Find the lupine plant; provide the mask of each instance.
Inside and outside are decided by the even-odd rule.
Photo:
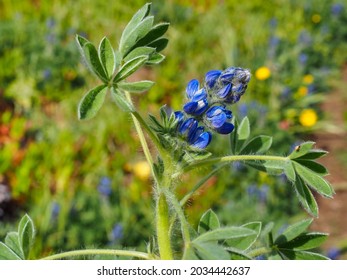
[[[74,258],[89,255],[108,255],[138,259],[255,259],[259,258],[276,259],[328,259],[315,250],[309,251],[320,246],[327,239],[327,234],[307,231],[314,218],[318,216],[318,207],[312,191],[330,199],[334,193],[330,184],[323,178],[327,173],[327,169],[316,161],[328,152],[314,148],[315,142],[305,142],[295,148],[288,156],[268,155],[273,139],[268,135],[252,136],[249,121],[247,117],[239,121],[232,113],[230,107],[241,99],[251,78],[250,70],[232,66],[222,70],[211,70],[206,73],[203,81],[191,80],[186,87],[186,101],[180,111],[174,111],[165,106],[160,109],[159,118],[152,114],[145,118],[137,110],[132,100],[132,94],[144,92],[151,88],[155,82],[147,80],[131,82],[127,79],[142,67],[160,64],[166,58],[160,52],[167,46],[168,40],[164,36],[169,27],[169,23],[154,24],[154,17],[150,15],[151,4],[146,4],[134,15],[122,33],[117,50],[113,48],[110,41],[104,36],[97,49],[92,42],[81,36],[76,35],[76,41],[85,63],[93,74],[100,80],[100,84],[86,93],[79,103],[78,110],[78,119],[85,120],[96,117],[109,94],[117,108],[131,115],[146,158],[150,166],[153,180],[153,198],[155,205],[155,234],[148,244],[146,252],[126,250],[96,249],[77,250],[44,257],[43,259]],[[215,212],[209,208],[201,217],[197,229],[188,223],[185,212],[186,203],[202,187],[205,182],[223,168],[235,162],[240,162],[250,168],[254,168],[275,176],[284,174],[288,181],[288,185],[295,193],[303,208],[311,217],[291,225],[281,233],[274,231],[272,222],[263,227],[261,222],[254,221],[241,225],[221,225]],[[35,232],[34,224],[29,216],[25,215],[19,223],[18,231],[8,233],[4,241],[0,243],[0,259],[27,259],[34,240]],[[184,173],[203,168],[209,172],[179,200],[178,190],[182,182]],[[209,152],[208,147],[217,134],[229,135],[230,143],[228,155],[219,156]],[[149,142],[154,148],[149,150]]]

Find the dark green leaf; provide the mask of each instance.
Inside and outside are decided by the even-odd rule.
[[[242,225],[241,227],[247,228],[253,230],[254,232],[253,234],[245,237],[234,238],[226,241],[226,242],[230,247],[238,249],[243,251],[248,249],[252,246],[259,236],[261,228],[261,222],[253,222]]]
[[[248,138],[250,134],[250,126],[248,117],[244,117],[239,126],[237,130],[238,138],[240,140],[244,140],[248,139]]]
[[[151,3],[147,3],[137,11],[124,29],[120,40],[120,44],[123,44],[124,40],[128,37],[140,22],[149,14],[151,7]]]
[[[115,70],[115,54],[111,44],[109,40],[105,37],[101,40],[99,47],[99,54],[100,60],[105,70],[108,77],[110,79],[113,74],[113,73]]]
[[[322,195],[330,198],[333,196],[334,192],[332,188],[328,182],[326,181],[319,175],[307,168],[303,166],[296,162],[292,162],[294,163],[294,167],[298,175],[303,179],[306,184],[315,190]]]
[[[284,166],[284,172],[286,176],[291,182],[295,182],[296,176],[295,170],[291,161],[292,160],[288,160]]]
[[[22,249],[25,258],[27,258],[31,247],[33,244],[34,239],[35,235],[35,230],[33,222],[31,218],[26,214],[27,215],[24,215],[19,224],[18,229],[18,235],[19,243]]]
[[[148,58],[148,56],[140,56],[138,57],[133,59],[125,63],[121,68],[115,77],[113,81],[113,83],[116,83],[123,80],[132,74],[136,71],[142,66],[144,65]]]
[[[295,161],[296,161],[302,165],[308,168],[314,172],[320,175],[320,176],[324,176],[329,174],[328,170],[322,165],[314,161],[310,160],[302,160],[300,157],[299,159],[295,159]]]
[[[201,259],[208,260],[230,260],[230,256],[229,253],[227,253],[223,247],[215,243],[211,242],[194,242],[196,241],[192,242],[192,243],[197,252]]]
[[[316,201],[312,193],[308,187],[305,184],[300,177],[297,176],[296,179],[294,187],[298,198],[301,204],[307,212],[311,215],[315,217],[318,217],[318,206]]]
[[[108,81],[108,77],[100,61],[97,50],[93,44],[89,42],[88,42],[83,45],[83,48],[84,58],[88,67],[91,71],[93,73],[98,77],[104,82],[107,83]]]
[[[130,52],[124,59],[125,62],[129,61],[140,56],[141,56],[145,55],[149,57],[149,56],[155,52],[155,48],[147,47],[139,47]]]
[[[272,137],[263,135],[259,136],[258,136],[250,140],[242,150],[241,150],[240,154],[263,154],[267,152],[271,146],[272,144]],[[240,140],[240,136],[239,134],[239,138]]]
[[[150,65],[153,64],[158,64],[162,62],[165,58],[165,56],[159,53],[155,53],[151,55],[150,56],[147,62],[145,63]]]
[[[101,85],[91,90],[84,96],[79,104],[78,109],[78,118],[82,120],[83,119],[89,119],[95,116],[102,106],[104,102],[106,94],[107,94],[107,86],[105,85]]]
[[[311,233],[302,234],[290,241],[286,243],[280,244],[280,248],[292,249],[299,250],[307,250],[319,247],[323,242],[327,239],[328,235],[324,233],[310,232]]]
[[[201,218],[199,222],[198,229],[198,233],[201,234],[205,232],[219,228],[220,226],[219,220],[216,214],[210,209],[204,213]]]
[[[20,244],[19,243],[19,236],[17,232],[8,232],[5,239],[5,244],[18,256],[22,259],[24,259],[24,255]]]
[[[146,36],[145,36],[136,43],[135,47],[144,46],[145,46],[156,40],[165,34],[170,24],[168,23],[160,23],[152,27],[152,29],[148,32]]]
[[[123,58],[124,57],[125,57],[134,46],[137,41],[145,36],[151,29],[153,25],[154,18],[153,16],[149,16],[140,22],[138,24],[128,35],[124,37],[124,39],[120,41],[119,50]]]
[[[134,112],[135,110],[133,106],[128,101],[124,95],[120,90],[115,89],[112,87],[111,91],[111,95],[113,99],[120,109],[126,112]]]
[[[287,249],[281,249],[279,251],[281,255],[284,259],[295,260],[328,260],[328,258],[320,254],[306,251],[299,251]]]
[[[5,244],[1,242],[0,243],[0,260],[21,260],[21,258],[12,250]]]
[[[164,38],[159,38],[161,39],[158,39],[154,41],[147,45],[150,47],[151,47],[155,48],[158,53],[164,49],[165,49],[168,43],[168,39]]]
[[[149,90],[154,84],[154,82],[147,80],[143,80],[145,81],[131,82],[121,82],[117,84],[118,87],[123,90],[134,93],[140,93]]]
[[[246,237],[251,236],[255,234],[255,231],[247,228],[241,227],[236,227],[232,226],[230,227],[220,228],[210,231],[204,233],[198,236],[195,240],[201,242],[205,242],[222,240],[226,240],[234,238]]]
[[[324,156],[329,152],[323,150],[317,149],[311,149],[309,152],[302,156],[296,159],[311,160],[317,159]]]
[[[315,142],[309,142],[311,141],[307,142],[306,142],[296,147],[293,152],[289,155],[289,158],[292,159],[296,158],[301,157],[309,152],[315,144]]]
[[[292,240],[301,234],[309,227],[313,220],[314,219],[307,219],[298,222],[290,226],[280,235],[279,235],[275,241],[275,244],[279,245],[285,243],[286,243]]]

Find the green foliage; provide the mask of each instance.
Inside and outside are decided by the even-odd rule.
[[[26,214],[20,221],[18,227],[18,232],[10,232],[6,235],[5,239],[5,243],[0,242],[0,259],[5,260],[23,260],[28,258],[30,250],[34,242],[35,234],[35,228],[32,219]]]

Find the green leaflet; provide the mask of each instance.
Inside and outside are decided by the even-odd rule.
[[[195,240],[201,242],[205,242],[222,240],[226,240],[234,238],[247,237],[251,235],[254,235],[255,231],[247,228],[241,227],[229,226],[231,227],[220,228],[210,231],[208,231],[198,236]]]
[[[294,166],[295,169],[298,175],[302,178],[305,183],[313,189],[315,190],[322,195],[330,198],[333,196],[334,192],[330,184],[319,175],[312,171],[306,167],[303,166],[297,162],[293,162]]]
[[[198,229],[198,233],[201,234],[205,232],[219,228],[220,226],[219,220],[216,214],[210,209],[203,214],[199,222]]]
[[[129,61],[124,64],[116,75],[113,81],[114,84],[118,83],[118,82],[123,80],[132,74],[142,66],[145,64],[148,58],[148,56],[146,55],[141,55],[143,56],[139,56]]]
[[[303,233],[309,227],[313,220],[314,219],[307,219],[298,222],[290,226],[280,235],[279,235],[275,241],[275,244],[279,245],[287,242],[292,240],[296,237]]]
[[[102,106],[104,102],[107,92],[107,86],[105,85],[100,85],[86,93],[80,102],[78,108],[78,118],[82,120],[90,119],[91,118],[95,116]]]
[[[311,191],[302,180],[299,176],[296,176],[296,180],[294,186],[295,191],[300,203],[309,214],[315,217],[318,217],[318,206],[316,201]]]
[[[107,75],[107,76],[109,80],[112,76],[115,69],[116,62],[115,61],[115,54],[111,44],[107,37],[104,37],[101,41],[99,47],[99,57],[102,64]]]
[[[121,82],[117,84],[118,88],[123,89],[121,90],[127,91],[133,93],[140,93],[146,91],[148,91],[154,84],[154,82],[147,80],[143,80],[145,81],[131,82]]]
[[[107,83],[109,78],[105,71],[105,70],[100,61],[98,53],[95,47],[92,43],[88,42],[82,46],[84,56],[83,56],[85,60],[88,67],[91,71],[93,73],[105,83]]]

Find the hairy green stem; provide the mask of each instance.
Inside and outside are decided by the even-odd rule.
[[[161,260],[172,260],[173,256],[171,246],[171,242],[169,232],[169,210],[166,198],[163,192],[161,192],[158,197],[157,199],[156,212],[156,221],[157,237],[160,256]]]
[[[60,253],[52,255],[46,257],[41,259],[42,260],[54,260],[72,257],[84,256],[89,255],[107,255],[120,256],[124,256],[133,257],[146,260],[155,259],[155,257],[146,253],[135,251],[120,250],[104,249],[87,249],[83,250],[78,250]]]
[[[288,157],[275,156],[261,155],[232,155],[230,156],[218,157],[214,158],[210,158],[196,162],[192,164],[183,167],[182,172],[187,172],[196,168],[197,168],[214,164],[229,162],[238,161],[251,161],[262,160],[283,161],[287,161]],[[174,174],[174,178],[175,177],[180,175],[181,174],[178,173]]]

